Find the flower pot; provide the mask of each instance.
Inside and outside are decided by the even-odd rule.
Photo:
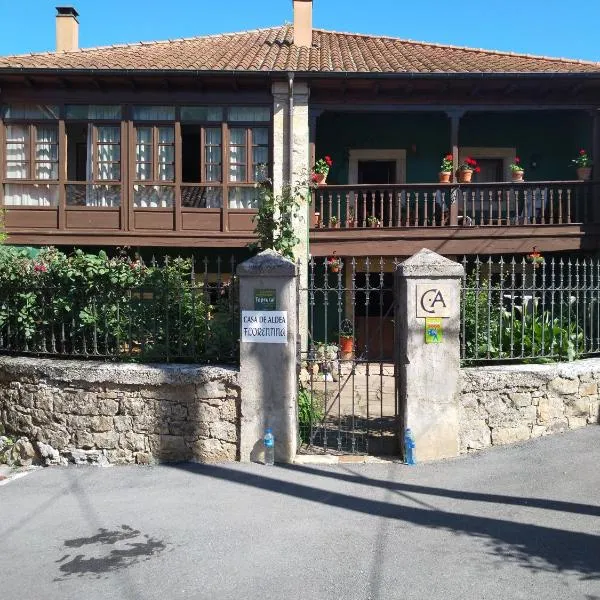
[[[524,175],[524,170],[513,170],[512,173],[512,180],[515,181],[523,181]]]
[[[347,336],[340,336],[339,341],[340,352],[343,358],[346,357],[351,357],[354,351],[354,341],[353,337]]]
[[[439,183],[449,183],[451,178],[451,172],[440,172],[438,175],[439,179]]]
[[[460,169],[462,170],[458,170],[457,175],[459,183],[470,183],[472,179],[473,171],[474,170],[468,169],[464,170]]]
[[[329,225],[331,229],[332,228],[340,228],[340,224],[339,222],[331,223],[331,221]]]
[[[591,179],[592,169],[591,167],[579,167],[581,168],[577,168],[576,173],[577,171],[577,176],[579,180],[588,181]]]
[[[320,215],[320,213],[319,212],[315,212],[314,214],[313,212],[313,227],[315,228],[319,228],[321,224]]]
[[[320,185],[324,185],[326,182],[327,177],[328,173],[314,173],[313,176],[313,180],[315,184]]]
[[[355,227],[355,223],[354,220],[347,220],[346,223],[346,227],[349,228],[353,228]]]
[[[338,273],[340,269],[339,266],[331,265],[330,268],[330,272],[333,273]]]

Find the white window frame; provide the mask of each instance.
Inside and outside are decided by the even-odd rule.
[[[406,183],[406,149],[349,149],[349,167],[348,172],[349,184],[354,185],[358,184],[358,167],[359,161],[378,161],[387,162],[391,161],[395,162],[396,168],[396,184]]]

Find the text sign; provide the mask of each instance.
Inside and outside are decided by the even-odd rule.
[[[254,343],[284,344],[287,343],[287,311],[242,311],[241,336],[241,342]]]
[[[435,318],[427,317],[425,320],[425,344],[438,344],[443,342],[443,331],[442,318]]]
[[[416,284],[416,314],[417,318],[437,317],[446,318],[450,316],[453,307],[449,304],[451,296],[451,286],[447,284],[440,284],[433,283],[429,284]]]
[[[254,307],[256,311],[276,311],[276,289],[254,289]]]

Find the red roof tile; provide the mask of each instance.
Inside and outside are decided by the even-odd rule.
[[[293,31],[291,25],[277,27],[244,32],[166,41],[119,45],[66,52],[56,52],[0,57],[0,69],[29,69],[175,71],[276,71],[358,73],[553,73],[600,73],[600,63],[526,55],[411,41],[388,37],[314,30],[312,48],[297,47],[293,43]]]

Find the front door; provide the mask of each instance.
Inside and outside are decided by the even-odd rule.
[[[358,184],[372,186],[373,190],[367,190],[359,196],[356,209],[356,216],[359,226],[367,224],[369,217],[376,218],[382,226],[393,222],[392,205],[389,201],[390,195],[385,191],[376,187],[396,183],[396,162],[392,160],[358,160]]]

